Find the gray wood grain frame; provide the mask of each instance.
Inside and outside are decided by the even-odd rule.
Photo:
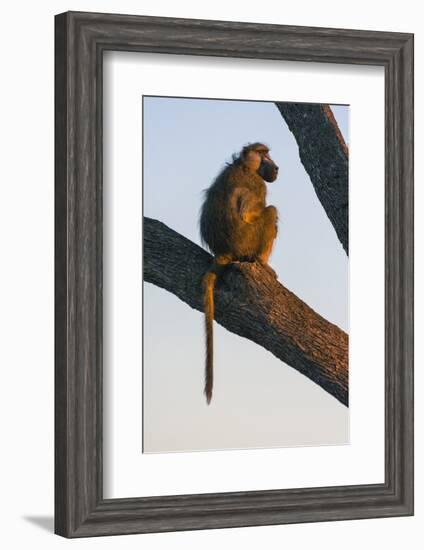
[[[55,422],[55,532],[66,537],[77,537],[367,518],[413,515],[413,35],[400,33],[302,27],[135,16],[69,12],[56,16],[55,25]],[[255,491],[104,500],[102,486],[102,93],[102,58],[104,50],[113,50],[372,65],[385,67],[385,473],[383,484],[279,490]]]

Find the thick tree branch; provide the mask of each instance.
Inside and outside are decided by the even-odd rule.
[[[299,148],[300,159],[313,184],[317,195],[329,218],[344,249],[348,254],[348,149],[329,105],[294,103],[286,103],[276,102],[276,105],[296,140]]]
[[[348,335],[319,315],[276,280],[270,272],[258,264],[245,262],[231,265],[218,281],[215,293],[215,320],[232,332],[254,341],[315,382],[342,403],[348,406]],[[202,311],[201,279],[210,266],[211,256],[197,245],[158,221],[144,217],[144,280],[170,291],[193,308]]]

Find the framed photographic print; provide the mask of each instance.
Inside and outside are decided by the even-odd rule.
[[[409,34],[70,12],[56,16],[55,263],[56,282],[55,397],[55,532],[63,536],[76,537],[411,515],[413,511],[413,36]]]

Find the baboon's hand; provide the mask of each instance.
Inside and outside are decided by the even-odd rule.
[[[245,188],[240,187],[235,189],[231,198],[232,207],[236,210],[240,218],[246,223],[251,224],[258,220],[258,218],[262,215],[264,208],[262,204],[258,200],[255,194]]]

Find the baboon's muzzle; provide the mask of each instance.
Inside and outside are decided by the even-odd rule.
[[[275,181],[278,175],[279,168],[275,163],[267,161],[262,161],[259,171],[259,173],[264,180],[268,182],[272,182]]]

